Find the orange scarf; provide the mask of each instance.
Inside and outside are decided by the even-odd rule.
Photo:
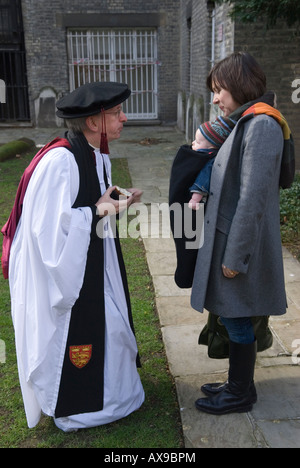
[[[242,117],[248,115],[253,117],[258,115],[265,114],[272,117],[278,122],[282,129],[284,140],[284,145],[282,157],[281,170],[279,185],[282,189],[290,188],[294,180],[295,170],[295,153],[293,137],[286,119],[277,109],[268,104],[271,92],[269,92],[257,100],[245,104],[239,108],[230,115],[230,118],[237,121]],[[267,97],[268,101],[266,103]]]
[[[247,109],[242,115],[243,116],[251,114],[258,115],[265,114],[270,116],[274,118],[280,125],[282,129],[284,137],[284,140],[290,140],[291,134],[291,132],[288,124],[287,121],[283,115],[276,109],[267,104],[262,102],[258,102]]]

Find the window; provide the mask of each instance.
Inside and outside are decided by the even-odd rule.
[[[157,33],[155,29],[142,29],[136,30],[126,29],[116,30],[102,29],[100,30],[69,30],[68,37],[69,71],[71,91],[85,83],[99,81],[113,81],[127,83],[132,92],[130,99],[123,104],[124,111],[129,119],[133,120],[142,119],[154,119],[158,118],[157,107],[158,94],[157,83]]]

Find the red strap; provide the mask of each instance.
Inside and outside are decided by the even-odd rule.
[[[72,148],[68,140],[63,138],[56,138],[41,149],[34,157],[29,165],[25,170],[20,181],[17,191],[13,208],[7,222],[2,228],[1,232],[4,236],[3,242],[1,264],[2,262],[2,269],[4,278],[8,280],[9,262],[10,250],[17,227],[19,221],[21,216],[24,197],[31,177],[36,167],[46,153],[50,150],[59,147]]]

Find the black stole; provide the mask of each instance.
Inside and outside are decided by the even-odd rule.
[[[58,397],[55,413],[56,418],[82,413],[99,411],[103,409],[104,359],[105,331],[104,280],[104,267],[103,240],[96,235],[96,225],[100,218],[94,214],[83,285],[78,298],[72,309],[71,317]],[[73,208],[88,206],[93,207],[101,195],[99,180],[97,174],[93,151],[83,135],[69,132],[67,136],[79,169],[80,179],[79,191]],[[74,250],[74,255],[78,254]]]
[[[94,214],[83,285],[78,298],[72,309],[68,336],[55,414],[56,418],[77,414],[101,411],[103,407],[105,332],[104,272],[104,262],[103,239],[96,235],[96,225],[100,218],[96,214],[95,204],[101,196],[101,191],[96,168],[94,152],[83,135],[69,132],[67,137],[79,169],[80,179],[79,191],[73,208],[90,206]],[[115,243],[122,280],[127,303],[129,321],[134,334],[134,328],[125,266],[120,245],[119,237],[117,232]],[[104,178],[107,188],[108,184],[104,165]],[[136,364],[141,366],[138,354]],[[80,358],[76,359],[76,352],[80,353]],[[72,355],[75,351],[75,360]]]

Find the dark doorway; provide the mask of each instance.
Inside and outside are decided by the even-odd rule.
[[[21,0],[0,0],[0,80],[4,80],[6,97],[5,102],[0,103],[0,121],[4,122],[17,121],[29,121],[30,119],[26,63],[26,57],[22,15]]]

